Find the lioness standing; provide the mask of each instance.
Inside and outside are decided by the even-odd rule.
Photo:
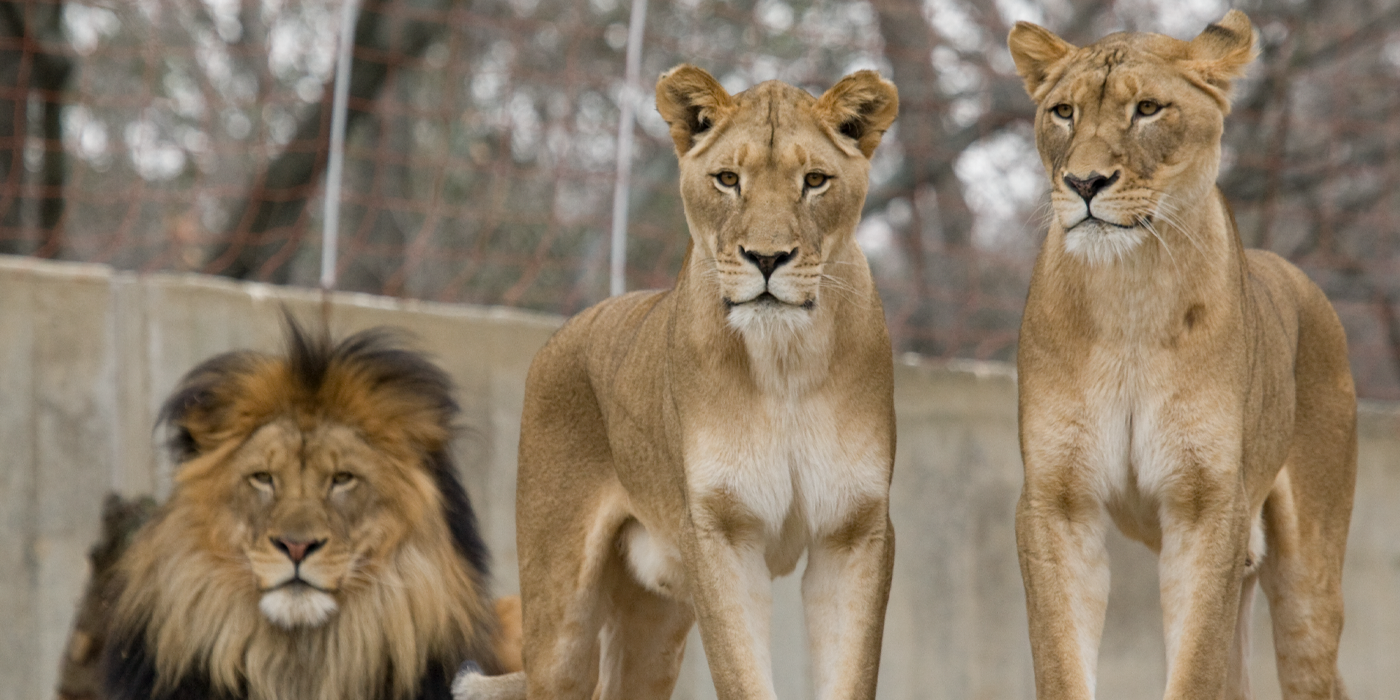
[[[668,699],[675,683],[688,630],[697,619],[719,698],[774,698],[768,636],[772,578],[792,571],[806,550],[803,595],[818,698],[873,698],[894,553],[887,498],[895,448],[891,351],[880,302],[864,257],[853,239],[867,189],[870,157],[897,113],[897,90],[870,70],[849,75],[817,99],[793,86],[768,81],[732,97],[704,70],[682,65],[660,77],[656,103],[674,138],[691,243],[674,290],[614,297],[573,317],[536,356],[528,376],[519,455],[517,531],[524,608],[525,662],[529,698]],[[511,696],[520,682],[472,677],[459,684],[459,696]]]
[[[1054,216],[1032,278],[1019,346],[1020,431],[1026,483],[1017,511],[1017,538],[1026,593],[1038,696],[1043,699],[1093,698],[1097,652],[1110,583],[1104,539],[1110,521],[1157,552],[1169,671],[1167,699],[1247,698],[1248,617],[1257,580],[1269,600],[1281,684],[1285,698],[1344,698],[1335,658],[1343,620],[1341,574],[1355,479],[1355,401],[1343,330],[1323,293],[1297,269],[1271,253],[1243,249],[1229,209],[1215,185],[1230,84],[1256,55],[1251,25],[1243,13],[1232,11],[1189,43],[1155,34],[1117,33],[1085,48],[1075,48],[1041,27],[1019,22],[1008,37],[1012,56],[1037,109],[1036,142],[1051,181]]]

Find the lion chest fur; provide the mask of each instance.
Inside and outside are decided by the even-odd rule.
[[[633,522],[620,533],[630,569],[641,584],[658,593],[684,598],[689,593],[680,551],[687,516],[704,518],[732,539],[763,550],[771,576],[789,573],[810,541],[831,536],[887,493],[892,455],[892,385],[886,336],[866,318],[848,325],[845,339],[836,337],[834,319],[819,318],[798,328],[760,318],[745,331],[736,331],[719,318],[698,320],[679,311],[690,291],[683,286],[672,292],[630,294],[595,307],[571,322],[541,354],[535,365],[542,373],[566,352],[584,365],[601,414],[618,488],[602,488],[612,506],[601,511],[624,511]],[[874,349],[857,351],[851,346],[869,343]]]
[[[771,574],[780,575],[790,572],[808,542],[831,535],[865,506],[883,497],[889,481],[888,433],[872,421],[847,421],[842,393],[827,384],[832,378],[821,371],[830,363],[828,343],[784,336],[783,330],[770,336],[761,328],[742,334],[751,376],[733,378],[735,396],[750,396],[742,421],[715,410],[696,411],[695,421],[681,428],[687,490],[736,538],[750,538],[763,546]]]
[[[1076,464],[1077,487],[1090,502],[1102,503],[1124,534],[1160,549],[1162,508],[1176,508],[1168,493],[1180,492],[1183,479],[1219,484],[1242,476],[1251,511],[1256,514],[1287,452],[1294,418],[1293,357],[1298,331],[1298,316],[1279,312],[1279,303],[1293,303],[1295,280],[1275,256],[1255,252],[1248,256],[1222,236],[1205,237],[1205,255],[1185,257],[1191,275],[1157,248],[1138,248],[1109,265],[1084,261],[1067,250],[1062,231],[1053,230],[1038,268],[1023,323],[1020,363],[1023,400],[1023,435],[1031,436],[1024,448],[1046,463]]]

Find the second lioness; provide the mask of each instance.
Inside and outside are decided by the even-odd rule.
[[[1040,700],[1088,700],[1094,697],[1096,658],[1110,583],[1104,538],[1110,523],[1157,551],[1169,671],[1165,695],[1170,700],[1248,699],[1249,624],[1256,581],[1268,596],[1282,697],[1289,700],[1345,698],[1336,659],[1343,618],[1341,576],[1356,469],[1355,401],[1343,329],[1325,296],[1301,271],[1269,252],[1244,250],[1227,203],[1215,185],[1231,84],[1255,55],[1252,27],[1244,14],[1234,10],[1189,42],[1155,34],[1119,32],[1081,49],[1032,24],[1019,23],[1009,36],[1010,51],[1036,105],[1036,143],[1052,183],[1053,219],[1031,280],[1018,351],[1020,426],[1026,481],[1016,520],[1038,694]]]
[[[888,495],[895,445],[890,344],[867,263],[852,237],[865,199],[870,157],[898,110],[895,87],[867,70],[848,76],[819,98],[780,82],[767,82],[732,96],[701,69],[683,65],[661,76],[656,103],[675,140],[691,244],[674,290],[617,296],[574,317],[537,355],[528,378],[520,448],[517,526],[525,625],[525,664],[530,698],[621,698],[669,698],[688,631],[697,620],[719,698],[774,698],[769,649],[771,578],[791,572],[806,550],[803,594],[817,698],[873,698],[893,555]]]

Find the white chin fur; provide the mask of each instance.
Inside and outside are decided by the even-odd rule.
[[[793,335],[811,325],[811,312],[800,307],[773,302],[752,302],[733,307],[728,311],[727,322],[729,326],[747,337],[755,334],[765,336],[774,334],[785,335]]]
[[[1084,221],[1065,233],[1065,248],[1068,253],[1090,264],[1107,264],[1120,260],[1137,247],[1146,237],[1146,233],[1142,227],[1125,228],[1096,221]]]
[[[290,586],[276,589],[263,594],[259,603],[259,609],[269,621],[280,627],[290,630],[299,627],[316,627],[325,623],[338,609],[338,605],[333,597],[325,592],[304,586]]]

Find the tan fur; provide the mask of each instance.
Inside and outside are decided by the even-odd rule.
[[[880,304],[865,260],[853,239],[867,188],[869,156],[898,111],[895,88],[867,70],[847,77],[821,97],[772,81],[731,97],[704,71],[683,65],[660,77],[657,107],[671,127],[680,162],[681,188],[692,241],[674,290],[634,293],[606,301],[577,315],[539,352],[529,374],[521,433],[517,525],[525,624],[525,666],[531,700],[596,697],[633,700],[670,697],[689,628],[697,620],[719,698],[772,698],[768,626],[772,578],[792,571],[805,550],[809,556],[803,586],[818,698],[873,698],[893,551],[887,499],[894,449],[891,351]],[[524,679],[513,684],[463,682],[458,697],[510,697],[524,690]],[[777,262],[767,282],[758,265],[765,255]],[[831,177],[815,186],[804,185],[813,172]],[[735,174],[734,186],[724,186],[722,172]]]
[[[1086,48],[1075,48],[1041,27],[1019,22],[1008,38],[1013,58],[1035,102],[1037,143],[1053,188],[1054,218],[1033,274],[1019,346],[1020,428],[1026,481],[1017,512],[1017,539],[1026,591],[1038,697],[1045,700],[1091,699],[1109,581],[1103,538],[1111,523],[1158,552],[1169,670],[1167,699],[1248,698],[1249,613],[1256,580],[1268,596],[1284,698],[1345,698],[1335,659],[1343,618],[1340,580],[1355,478],[1355,401],[1343,330],[1323,293],[1296,268],[1269,252],[1243,250],[1227,204],[1215,186],[1230,79],[1241,75],[1254,54],[1252,29],[1243,13],[1232,11],[1190,43],[1154,34],[1114,34]]]
[[[508,596],[496,600],[494,607],[499,624],[493,643],[496,658],[502,674],[523,671],[523,625],[521,601],[520,596]]]
[[[443,513],[442,496],[425,460],[448,447],[453,405],[359,356],[333,355],[318,386],[308,386],[288,358],[247,352],[226,356],[192,372],[168,409],[190,452],[177,471],[175,489],[157,519],[145,529],[122,561],[123,592],[115,611],[116,629],[144,635],[157,671],[156,693],[168,691],[191,674],[206,674],[214,688],[234,697],[337,700],[353,698],[413,697],[430,663],[448,664],[446,679],[462,659],[476,659],[495,671],[490,637],[496,625],[482,577],[455,548]],[[327,618],[270,618],[260,607],[273,589],[296,574],[288,554],[275,548],[274,539],[325,542],[303,559],[299,574],[336,606]]]

